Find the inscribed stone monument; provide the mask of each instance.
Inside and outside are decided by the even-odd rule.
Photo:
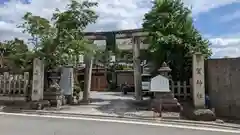
[[[60,86],[63,91],[63,94],[66,96],[72,96],[73,92],[73,83],[74,85],[73,79],[74,81],[73,76],[73,68],[71,67],[63,67],[62,69],[62,73],[60,82]]]
[[[203,108],[205,105],[205,89],[204,72],[204,56],[200,53],[195,53],[193,56],[193,72],[192,70],[193,76],[193,94],[194,106],[197,108]]]
[[[44,66],[43,61],[37,58],[35,58],[33,62],[33,75],[32,90],[31,97],[32,101],[38,101],[43,99],[44,82]]]
[[[150,91],[155,92],[170,92],[169,85],[169,79],[161,75],[159,75],[155,76],[155,77],[151,79],[151,83],[149,84],[151,84],[150,89]]]

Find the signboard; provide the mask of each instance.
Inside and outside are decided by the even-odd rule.
[[[148,36],[148,32],[143,32],[139,31],[137,32],[130,32],[118,34],[116,34],[116,38],[121,38],[134,37],[143,37]]]
[[[129,50],[133,49],[133,43],[132,38],[123,38],[121,39],[116,39],[116,43],[117,47],[121,50]],[[143,37],[139,38],[139,39],[141,43],[140,44],[140,49],[146,49],[150,46],[148,45],[150,44],[143,42],[145,38],[146,37]]]
[[[170,92],[169,83],[169,79],[161,75],[159,75],[155,76],[155,77],[151,79],[151,82],[150,91],[155,92]]]
[[[132,43],[133,45],[132,40],[132,38],[127,38],[125,39],[116,39],[116,43],[117,47],[121,50],[131,50],[132,48]]]
[[[106,40],[94,40],[94,44],[97,45],[98,49],[103,50],[105,50],[106,46]]]

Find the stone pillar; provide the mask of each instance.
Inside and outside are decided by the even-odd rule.
[[[135,92],[135,96],[136,100],[140,101],[141,99],[142,101],[142,89],[141,84],[142,86],[141,75],[141,62],[139,56],[140,58],[140,38],[138,37],[133,37],[133,60],[134,74],[134,78]]]
[[[204,72],[204,57],[200,52],[193,54],[193,58],[192,62],[193,69],[192,73],[193,81],[193,103],[196,108],[204,108],[205,104],[205,89]]]
[[[35,58],[33,62],[33,80],[32,85],[31,100],[34,101],[38,101],[43,99],[44,83],[44,66],[43,61],[37,58]]]
[[[60,84],[59,84],[62,91],[63,91],[63,95],[67,98],[68,102],[71,102],[71,99],[73,95],[74,80],[73,75],[73,67],[71,66],[67,66],[69,67],[63,67],[62,69],[62,73],[61,77]]]
[[[84,81],[84,87],[83,98],[83,102],[85,103],[89,103],[89,99],[91,87],[91,83],[92,71],[93,60],[92,56],[88,55],[86,55],[85,60],[85,64],[86,64],[85,68]]]

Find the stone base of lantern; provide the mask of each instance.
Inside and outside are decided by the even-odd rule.
[[[60,108],[62,105],[62,100],[58,99],[59,100],[50,100],[51,107],[53,107]]]
[[[30,109],[39,110],[41,110],[45,108],[46,107],[50,107],[50,102],[47,100],[42,100],[40,101],[31,101],[30,104]]]
[[[183,109],[182,108],[180,104],[176,98],[175,99],[173,93],[169,92],[156,92],[155,94],[155,98],[153,99],[151,105],[152,103],[152,108],[154,108],[156,110],[160,111],[175,112],[179,112]]]
[[[63,99],[64,101],[64,96],[62,95],[60,91],[45,91],[44,94],[44,100],[48,100],[50,103],[51,107],[58,107],[56,108],[60,107],[64,104]]]
[[[66,95],[64,96],[65,104],[72,104],[73,96],[71,95]]]

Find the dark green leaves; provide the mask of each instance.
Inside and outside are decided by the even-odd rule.
[[[63,55],[73,56],[77,56],[84,53],[95,53],[95,46],[83,37],[83,31],[89,24],[94,23],[98,17],[93,9],[98,3],[85,1],[81,2],[75,0],[71,0],[70,4],[66,5],[66,11],[61,11],[57,9],[56,10],[52,17],[53,24],[50,24],[50,21],[46,19],[39,16],[35,16],[30,13],[26,13],[23,18],[25,22],[21,25],[19,27],[23,28],[25,32],[29,33],[32,37],[32,41],[34,42],[35,48],[34,50],[36,55],[35,56],[45,60],[45,65],[49,68],[56,67],[54,66],[66,64],[66,60],[62,60],[64,59]]]
[[[154,0],[152,9],[149,12],[145,14],[143,25],[144,30],[150,33],[149,36],[150,46],[149,51],[151,55],[151,59],[159,65],[164,61],[168,62],[173,69],[173,71],[176,74],[187,72],[183,66],[189,65],[185,63],[190,56],[191,58],[191,52],[200,51],[208,57],[212,54],[209,48],[209,44],[208,40],[202,38],[202,37],[198,30],[194,27],[193,23],[193,19],[191,15],[191,10],[184,6],[183,2],[180,0]]]

